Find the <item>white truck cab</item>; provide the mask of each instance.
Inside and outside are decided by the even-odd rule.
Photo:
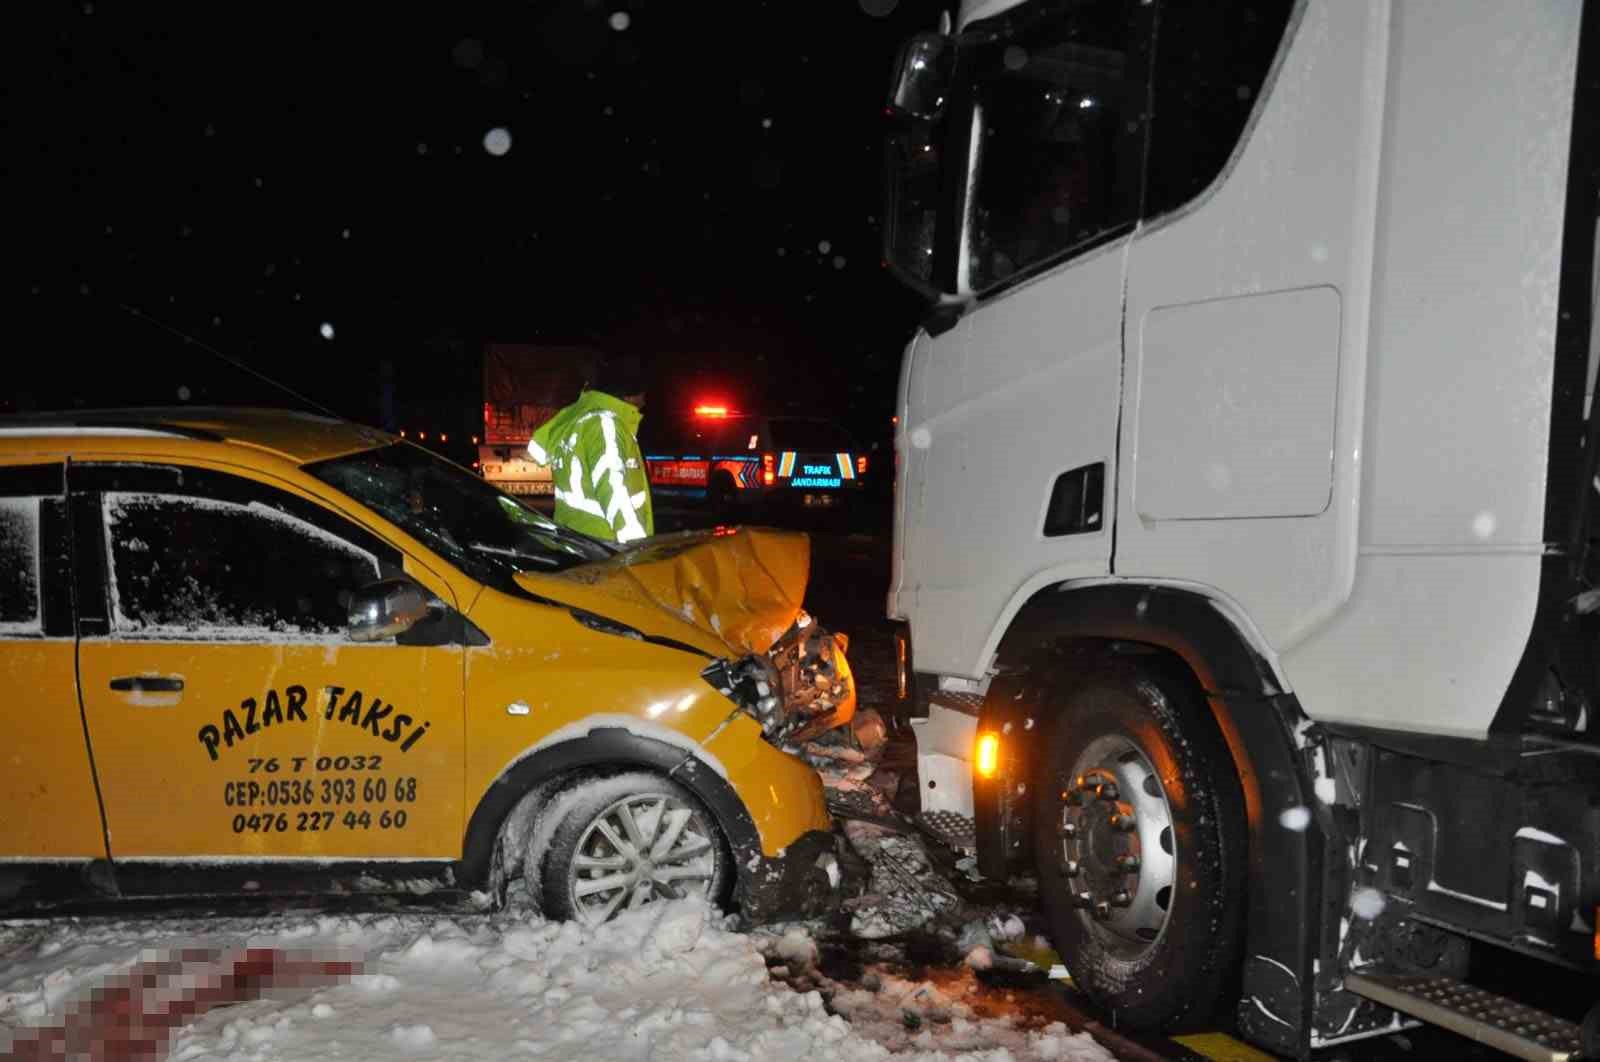
[[[887,611],[902,623],[903,690],[938,778],[923,807],[972,816],[983,873],[1036,873],[1056,944],[1077,983],[1129,1025],[1177,1029],[1230,1012],[1248,1040],[1288,1055],[1393,1029],[1420,1014],[1530,1056],[1582,1035],[1575,1024],[1497,1023],[1427,997],[1424,980],[1464,993],[1469,938],[1524,952],[1589,977],[1600,971],[1600,617],[1593,330],[1600,189],[1600,11],[1577,0],[1220,0],[967,0],[952,24],[907,43],[891,89],[886,254],[897,275],[929,297],[929,316],[905,352],[898,401],[895,564]]]

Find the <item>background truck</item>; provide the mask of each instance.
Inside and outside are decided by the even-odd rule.
[[[972,818],[984,875],[1036,873],[1052,937],[1075,981],[1125,1025],[1183,1030],[1229,1016],[1248,1040],[1292,1057],[1426,1019],[1532,1059],[1600,1050],[1595,973],[1600,969],[1600,556],[1596,556],[1595,263],[1600,177],[1600,10],[1588,3],[1107,0],[964,0],[954,25],[908,42],[891,88],[886,256],[899,277],[927,295],[931,310],[905,353],[900,385],[891,617],[900,620],[901,687],[918,729],[924,808]],[[1547,963],[1521,1006],[1466,983],[1513,952]]]
[[[535,430],[564,406],[574,401],[601,361],[600,353],[590,348],[528,344],[487,343],[483,354],[483,429],[478,455],[482,476],[507,493],[519,495],[552,496],[553,486],[549,468],[532,462],[526,447]]]

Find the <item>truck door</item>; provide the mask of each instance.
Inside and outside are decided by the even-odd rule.
[[[1157,41],[1147,221],[1130,252],[1127,310],[1128,386],[1122,449],[1134,459],[1121,470],[1118,574],[1180,577],[1224,587],[1281,648],[1347,591],[1353,548],[1356,403],[1338,425],[1338,387],[1358,384],[1366,333],[1375,174],[1381,76],[1360,49],[1382,29],[1361,5],[1331,5],[1327,27],[1286,33],[1290,5],[1282,0],[1248,0],[1211,14],[1163,7]],[[1287,34],[1286,69],[1310,69],[1315,80],[1266,83],[1269,68]],[[1222,96],[1208,86],[1238,83],[1239,93]],[[1341,373],[1341,345],[1358,359]],[[1335,468],[1342,473],[1335,505]]]
[[[69,541],[63,462],[14,463],[0,469],[0,652],[8,693],[3,711],[6,736],[0,766],[0,862],[88,862],[106,858],[105,837],[77,693],[71,609]]]
[[[919,340],[911,356],[905,450],[907,477],[901,521],[908,578],[899,595],[910,602],[920,669],[978,674],[1006,604],[1020,590],[1075,577],[1107,574],[1111,551],[1107,486],[1113,482],[1122,362],[1122,288],[1126,248],[1137,214],[1146,99],[1150,8],[1119,1],[1070,5],[1027,4],[967,27],[960,40],[954,96],[960,107],[950,139],[967,150],[968,185],[956,280],[978,300],[952,331]]]
[[[119,881],[129,891],[140,891],[139,877],[124,868],[197,858],[215,861],[370,859],[442,860],[457,857],[462,833],[463,655],[459,644],[350,643],[345,633],[348,593],[400,570],[402,554],[375,535],[301,495],[256,479],[190,465],[73,465],[72,485],[79,556],[79,600],[95,607],[83,609],[80,667],[83,698]],[[453,605],[447,585],[412,565],[412,575],[447,605]]]

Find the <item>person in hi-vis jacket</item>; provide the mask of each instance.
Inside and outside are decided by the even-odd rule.
[[[636,438],[647,391],[645,376],[636,357],[607,359],[592,386],[536,430],[527,448],[533,461],[551,468],[556,503],[554,517],[559,524],[596,538],[624,543],[651,536],[654,532],[647,469]]]

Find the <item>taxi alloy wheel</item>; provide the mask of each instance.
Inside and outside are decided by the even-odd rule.
[[[692,898],[722,899],[729,863],[722,837],[709,813],[681,786],[651,774],[629,774],[580,784],[569,796],[569,809],[555,831],[545,856],[542,876],[544,908],[554,916],[598,926],[623,912],[660,900]]]

